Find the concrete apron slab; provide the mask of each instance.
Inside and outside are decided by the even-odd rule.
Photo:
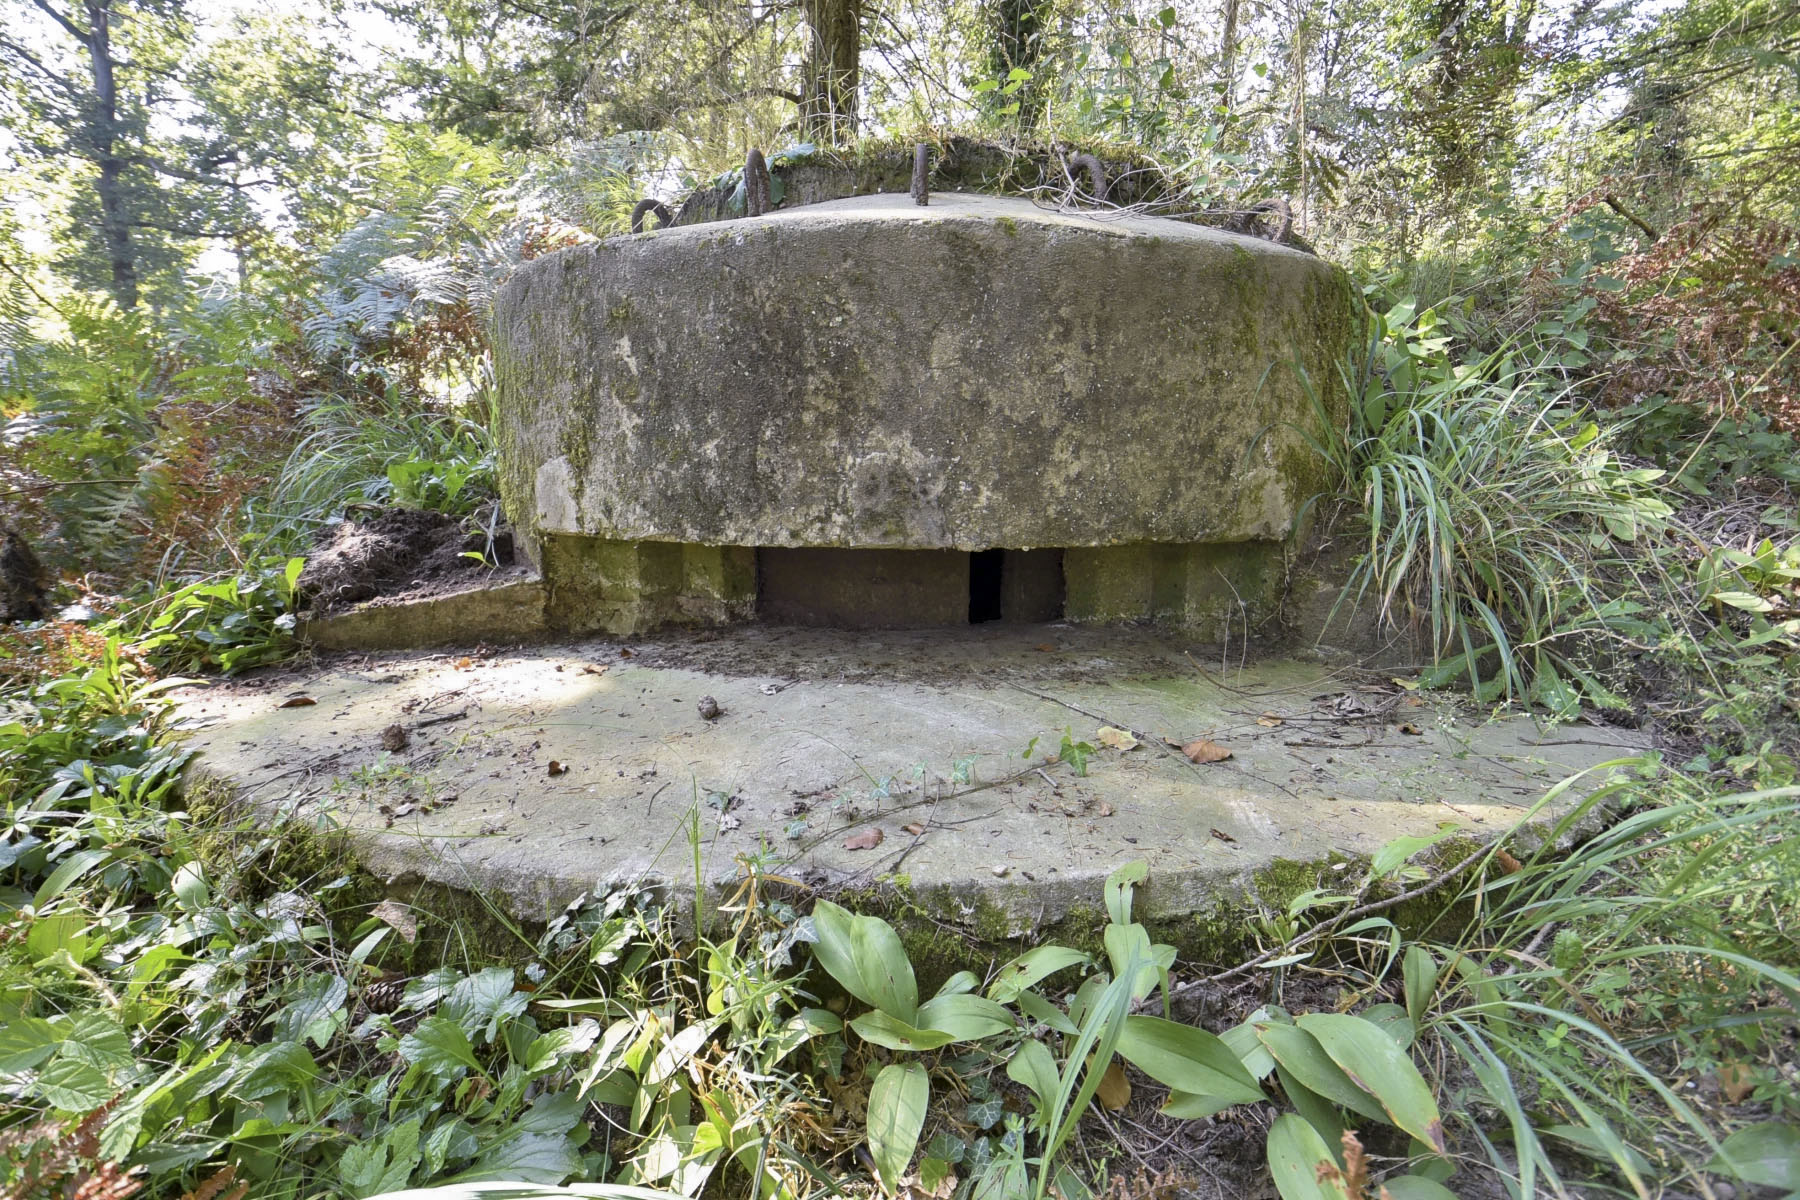
[[[697,876],[711,892],[729,887],[755,857],[770,871],[815,884],[865,884],[901,876],[921,903],[990,937],[1017,936],[1098,905],[1105,875],[1137,857],[1151,868],[1139,912],[1169,918],[1241,901],[1254,873],[1280,862],[1371,853],[1392,838],[1458,822],[1475,835],[1507,828],[1561,778],[1644,747],[1629,731],[1499,719],[1301,660],[1241,663],[1158,630],[995,627],[871,634],[761,627],[653,640],[598,640],[488,653],[389,653],[327,659],[310,668],[185,692],[179,706],[201,764],[262,806],[298,808],[342,825],[372,873],[484,892],[520,919],[542,921],[582,893],[637,882],[691,896]],[[1082,778],[1055,756],[1065,734],[1096,744],[1103,723],[1137,731],[1146,742],[1132,751],[1098,749]],[[1228,761],[1195,766],[1161,740],[1209,738],[1233,751]],[[704,695],[724,711],[710,722],[696,712]],[[383,749],[393,726],[406,732],[404,749]]]

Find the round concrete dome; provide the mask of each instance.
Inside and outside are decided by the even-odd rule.
[[[1167,219],[1048,211],[1022,199],[947,193],[920,208],[906,196],[863,196],[737,220],[617,237],[555,254],[522,267],[496,298],[494,336],[504,500],[528,553],[541,556],[558,538],[713,547],[983,551],[996,548],[1236,545],[1286,540],[1305,501],[1326,485],[1323,467],[1303,445],[1300,430],[1315,420],[1294,367],[1327,387],[1350,334],[1351,298],[1342,272],[1304,252]]]

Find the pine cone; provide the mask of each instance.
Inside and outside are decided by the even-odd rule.
[[[403,1000],[407,980],[402,977],[377,981],[363,988],[362,997],[363,1003],[370,1013],[392,1013],[398,1009]]]

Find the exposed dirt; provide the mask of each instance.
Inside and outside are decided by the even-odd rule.
[[[511,531],[498,529],[490,550],[485,515],[463,519],[425,510],[388,508],[367,519],[341,522],[323,532],[299,579],[298,588],[313,613],[322,615],[343,611],[368,600],[397,602],[457,592],[494,582],[495,569],[488,564],[497,559],[501,572],[514,574]],[[470,555],[492,555],[486,562]]]

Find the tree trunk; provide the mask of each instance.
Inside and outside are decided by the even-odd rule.
[[[1046,31],[1055,10],[1056,0],[997,0],[992,6],[991,17],[994,40],[989,60],[990,75],[1002,83],[1002,89],[987,93],[986,99],[1000,109],[1017,102],[1017,126],[1023,132],[1032,131],[1040,124],[1044,114],[1046,90],[1042,80],[1035,78],[1044,50]],[[1034,76],[1009,96],[1003,90],[1013,69],[1029,70]]]
[[[858,96],[862,0],[803,0],[802,8],[807,26],[808,48],[801,114],[802,128],[811,140],[825,144],[838,144],[848,140],[855,132]]]
[[[1226,0],[1221,39],[1221,73],[1223,85],[1222,105],[1228,115],[1234,109],[1234,102],[1237,38],[1237,28],[1239,13],[1239,0]]]
[[[88,130],[99,171],[96,185],[101,207],[101,232],[111,270],[113,296],[122,309],[135,309],[139,298],[134,249],[121,177],[127,164],[116,156],[117,131],[117,95],[110,41],[108,0],[87,0],[88,29],[85,40],[95,88],[95,113]]]

